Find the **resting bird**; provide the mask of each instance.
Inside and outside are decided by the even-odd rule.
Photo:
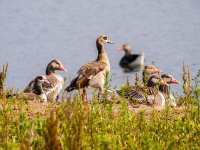
[[[152,76],[154,74],[158,74],[156,75],[160,74],[160,71],[156,66],[152,65],[146,65],[145,67],[144,65],[143,76],[143,81],[144,85],[147,85],[147,83],[151,75]]]
[[[103,93],[104,91],[104,86],[107,72],[108,73],[110,73],[110,63],[104,45],[107,43],[112,43],[111,39],[107,36],[105,35],[101,35],[97,38],[96,43],[96,45],[98,53],[96,60],[86,64],[81,67],[77,73],[77,76],[72,80],[70,84],[66,89],[67,92],[71,92],[71,91],[80,89],[82,94],[81,94],[84,101],[87,100],[86,92],[86,88],[88,87],[92,87],[99,90],[99,95]]]
[[[158,95],[163,99],[163,97],[161,93],[159,93],[159,85],[165,84],[164,82],[159,75],[153,75],[148,79],[147,86],[142,87],[132,86],[128,89],[124,91],[120,92],[117,92],[121,95],[124,96],[129,99],[132,100],[133,100],[140,103],[144,103],[149,101],[149,99],[153,99],[151,97],[153,96],[154,97]]]
[[[139,87],[133,86],[131,87],[127,90],[120,93],[120,95],[122,95],[131,100],[133,100],[140,103],[144,103],[146,102],[149,104],[157,106],[161,106],[161,107],[165,106],[167,98],[168,99],[170,100],[169,103],[172,106],[176,106],[175,99],[172,94],[169,93],[168,89],[170,84],[177,84],[178,82],[173,76],[166,74],[161,75],[163,76],[156,75],[152,75],[149,79],[147,83],[147,86],[143,87]]]
[[[166,84],[160,86],[159,89],[163,94],[166,100],[168,100],[169,105],[175,107],[176,105],[176,100],[172,93],[170,91],[170,85],[173,84],[179,84],[179,83],[172,75],[168,74],[162,74],[161,77],[163,79]]]
[[[123,72],[127,72],[136,71],[138,68],[143,67],[144,63],[144,55],[143,51],[141,54],[132,54],[131,52],[131,48],[129,44],[123,44],[121,50],[124,51],[125,54],[121,59],[119,63],[120,67],[125,71]]]
[[[52,101],[58,100],[58,97],[60,93],[63,88],[64,81],[63,77],[57,74],[56,75],[56,71],[65,71],[64,65],[58,60],[56,59],[54,59],[47,65],[46,70],[46,76],[47,80],[51,83],[51,87],[47,86],[44,83],[42,86],[44,90],[45,94],[46,93],[48,101],[49,100],[54,100]],[[32,80],[25,89],[25,91],[28,89],[32,89],[33,86],[35,81],[33,80]]]
[[[45,92],[44,93],[43,85],[45,85],[45,86],[50,88],[51,86],[51,84],[46,77],[47,76],[38,76],[32,81],[31,85],[32,83],[32,85],[25,89],[23,95],[25,97],[29,100],[41,100],[45,102],[47,102],[47,96]]]
[[[144,89],[149,86],[147,84],[149,81],[151,76],[152,77],[154,74],[156,78],[157,77],[161,78],[159,76],[160,70],[156,67],[153,65],[146,65],[143,70],[143,83],[145,84],[140,86],[138,85],[128,87],[128,89],[126,89],[126,86],[125,89],[119,90],[117,90],[117,93],[121,94],[120,95],[125,92],[125,95],[130,94],[128,94],[130,90],[135,89],[139,89],[137,90]],[[124,90],[128,90],[129,91],[122,91]],[[143,100],[142,101],[145,99],[142,97]]]

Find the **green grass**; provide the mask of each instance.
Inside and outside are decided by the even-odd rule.
[[[160,112],[153,111],[147,115],[145,112],[135,113],[128,109],[127,101],[122,99],[119,104],[109,103],[103,103],[99,104],[97,100],[90,104],[83,104],[81,100],[76,96],[72,102],[68,101],[58,105],[56,109],[45,115],[35,114],[30,117],[27,107],[32,107],[22,99],[0,99],[1,108],[0,115],[0,149],[41,149],[78,149],[148,149],[199,149],[200,145],[200,122],[198,105],[195,103],[188,103],[180,110],[168,108]],[[196,99],[191,100],[196,102]]]
[[[160,111],[155,110],[148,112],[142,110],[138,113],[131,111],[128,106],[128,101],[123,98],[116,99],[115,95],[108,97],[114,99],[107,101],[105,96],[105,101],[100,101],[94,96],[92,101],[88,104],[83,103],[79,96],[73,97],[71,101],[67,101],[59,104],[50,103],[46,106],[41,105],[36,112],[33,101],[32,103],[22,98],[9,96],[7,99],[6,96],[8,91],[4,91],[0,96],[0,150],[16,150],[18,149],[27,150],[31,149],[36,150],[58,150],[62,149],[67,150],[77,150],[81,149],[92,150],[108,150],[149,149],[155,150],[164,149],[168,150],[179,149],[200,149],[200,106],[199,102],[200,94],[199,85],[200,73],[195,79],[195,83],[191,93],[186,91],[191,89],[188,83],[188,77],[183,78],[184,82],[183,88],[185,94],[177,98],[179,102],[179,108],[174,108],[166,107],[164,110]]]

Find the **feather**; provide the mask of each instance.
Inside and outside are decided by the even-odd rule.
[[[69,92],[75,89],[83,88],[88,86],[89,85],[89,81],[93,78],[100,72],[104,70],[106,68],[106,64],[102,62],[98,62],[94,61],[89,63],[88,63],[82,66],[79,70],[77,74],[78,74],[77,77],[72,80],[70,84],[70,85],[65,89]]]

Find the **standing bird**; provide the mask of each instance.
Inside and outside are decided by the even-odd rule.
[[[47,76],[38,76],[32,81],[31,85],[32,84],[29,88],[27,87],[24,91],[23,96],[27,98],[29,100],[41,100],[45,102],[47,102],[47,96],[45,92],[44,93],[43,85],[45,85],[45,86],[50,88],[51,86],[51,84],[46,77]]]
[[[58,97],[60,93],[63,88],[64,81],[63,77],[57,74],[56,75],[56,71],[65,71],[64,65],[58,60],[56,59],[54,59],[47,65],[46,70],[46,76],[47,80],[51,83],[51,87],[47,86],[44,83],[42,86],[44,90],[45,94],[46,93],[48,101],[49,100],[54,100],[52,101],[58,100]],[[25,89],[26,92],[27,88],[29,90],[33,89],[33,85],[35,84],[35,80],[32,80]]]
[[[110,73],[110,63],[104,45],[107,43],[112,43],[111,39],[107,36],[105,35],[101,35],[97,38],[96,42],[96,46],[98,51],[98,55],[95,61],[90,62],[82,66],[77,73],[77,76],[72,80],[70,84],[66,89],[67,93],[68,92],[75,90],[80,89],[82,93],[81,95],[82,95],[83,100],[87,100],[86,89],[88,87],[92,87],[99,90],[99,95],[103,93],[104,91],[104,86],[106,78],[106,74],[109,73]]]
[[[127,72],[138,71],[136,70],[140,68],[143,67],[144,63],[144,52],[143,52],[140,54],[132,54],[131,50],[132,52],[132,50],[130,45],[128,44],[123,44],[120,50],[124,51],[125,55],[122,57],[119,63],[120,67],[122,68],[124,72],[129,73]]]

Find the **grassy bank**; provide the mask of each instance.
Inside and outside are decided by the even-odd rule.
[[[127,101],[122,100],[119,104],[109,103],[102,103],[100,104],[96,101],[90,104],[82,104],[82,101],[78,98],[71,102],[67,102],[57,105],[50,103],[48,105],[44,105],[39,111],[34,113],[30,108],[35,106],[31,103],[27,102],[22,99],[1,99],[0,124],[0,149],[51,149],[198,149],[200,146],[200,119],[198,106],[193,103],[176,109],[168,108],[160,112],[156,111],[152,111],[147,115],[143,110],[139,113],[135,113],[129,110]]]
[[[14,96],[7,96],[8,91],[2,92],[0,96],[0,149],[4,150],[21,149],[25,150],[30,149],[42,150],[47,149],[51,150],[68,149],[74,150],[83,149],[151,149],[199,149],[200,145],[200,132],[199,87],[199,76],[197,76],[193,86],[189,85],[186,78],[183,84],[184,93],[185,94],[177,98],[179,105],[177,108],[173,108],[167,107],[161,111],[154,110],[147,112],[143,110],[135,112],[130,109],[129,103],[126,99],[120,98],[116,101],[115,97],[110,101],[105,101],[100,103],[95,96],[90,104],[83,104],[79,96],[74,96],[72,101],[67,101],[59,104],[51,103],[45,104],[37,102],[31,102],[23,98]]]

